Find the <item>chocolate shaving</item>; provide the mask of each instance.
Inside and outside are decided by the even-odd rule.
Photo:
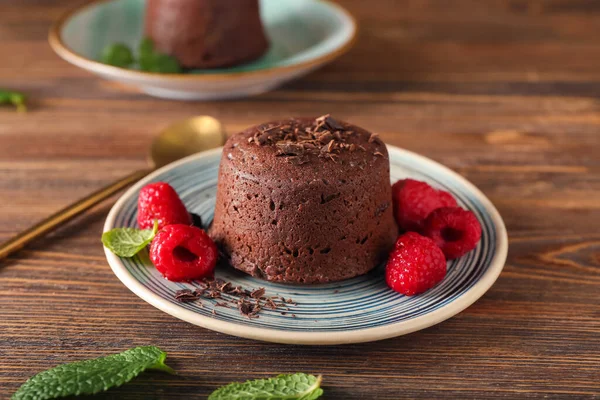
[[[221,298],[221,292],[212,289],[208,289],[203,292],[203,297],[212,299]]]
[[[198,284],[203,288],[208,288],[208,283],[207,283],[204,281],[199,281]]]
[[[287,156],[293,156],[304,155],[305,149],[303,145],[299,143],[281,142],[277,142],[276,146],[278,150],[278,155]]]
[[[324,132],[322,132],[318,137],[317,135],[317,140],[322,144],[326,144],[334,138],[330,131],[326,131]]]
[[[385,158],[385,155],[382,153],[378,151],[374,152],[375,157],[376,156],[380,156]]]
[[[274,302],[273,298],[267,298],[265,306],[266,307],[274,310],[278,308],[278,305]]]
[[[330,153],[332,152],[335,146],[335,142],[336,141],[332,140],[328,143],[327,148],[327,152]]]
[[[275,129],[280,128],[281,128],[281,125],[273,125],[275,126],[267,127],[259,127],[259,131],[263,132],[261,133],[266,133]]]
[[[327,115],[325,119],[325,123],[328,128],[340,131],[340,130],[344,130],[344,127],[340,124],[333,118],[329,115]]]
[[[368,143],[380,142],[379,137],[378,139],[378,134],[372,133],[369,138],[368,141]]]
[[[258,313],[260,312],[261,308],[259,304],[257,304],[251,303],[242,298],[238,303],[238,309],[242,315],[247,317],[250,319],[254,318],[258,318]]]
[[[176,292],[175,297],[178,302],[193,302],[201,298],[214,299],[221,299],[213,305],[212,314],[217,315],[214,307],[234,308],[237,307],[241,314],[251,319],[260,317],[258,315],[263,308],[274,310],[282,309],[288,311],[287,303],[296,305],[291,298],[288,300],[280,296],[265,297],[266,290],[262,287],[249,291],[240,286],[234,286],[229,282],[219,279],[211,279],[207,278],[197,282],[198,287],[194,290],[190,289],[183,289]],[[198,302],[198,307],[203,307],[202,303]],[[281,301],[278,303],[274,300]]]
[[[190,290],[192,289],[181,289],[183,290],[178,290],[175,295],[175,299],[179,302],[185,303],[192,302],[198,300],[200,296],[195,293],[197,292]]]
[[[266,291],[265,288],[261,288],[253,290],[250,295],[252,298],[259,299],[263,297]]]
[[[238,295],[245,294],[245,292],[241,286],[237,286],[232,289],[232,290],[227,293],[233,295]]]

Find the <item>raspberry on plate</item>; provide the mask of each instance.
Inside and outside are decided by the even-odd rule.
[[[202,229],[192,226],[180,224],[174,224],[165,227],[157,233],[150,247],[150,258],[158,271],[171,281],[188,281],[205,277],[212,275],[217,261],[218,253],[216,245]]]
[[[158,220],[159,229],[172,224],[192,224],[192,220],[183,203],[174,189],[169,184],[162,182],[157,182],[146,185],[140,192],[138,199],[138,224],[141,229],[152,229],[154,220]]]
[[[436,189],[432,187],[427,183],[411,179],[398,180],[392,187],[393,208],[396,221],[399,227],[406,231],[421,231],[424,221],[431,212],[438,208],[445,207],[456,207],[457,203],[451,194],[445,191]]]
[[[414,232],[408,232],[399,237],[391,253],[386,266],[386,281],[389,287],[402,294],[409,296],[424,292],[431,288],[441,281],[446,276],[446,260],[443,253],[433,240]]]
[[[445,208],[440,208],[432,212],[425,221],[423,233],[437,243],[447,258],[448,259],[456,259],[467,253],[475,248],[481,237],[482,231],[480,223],[474,213],[470,211],[455,207],[447,207]]]

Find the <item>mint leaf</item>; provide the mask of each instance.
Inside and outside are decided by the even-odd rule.
[[[321,376],[317,377],[301,373],[286,375],[280,375],[273,378],[252,380],[244,383],[233,383],[214,391],[207,400],[290,400],[294,399],[305,400],[314,400],[318,398],[324,393],[320,387],[321,381]]]
[[[100,61],[106,64],[126,68],[132,68],[136,63],[140,70],[148,72],[161,73],[181,73],[182,69],[178,61],[175,57],[155,51],[154,42],[149,38],[144,38],[140,43],[138,47],[138,58],[136,60],[130,48],[123,44],[117,43],[106,46],[103,50],[100,59]]]
[[[140,69],[143,71],[159,73],[179,73],[182,71],[177,59],[169,55],[155,51],[154,42],[149,38],[144,38],[140,43],[138,50],[139,57],[138,61]]]
[[[182,71],[180,66],[177,60],[173,57],[165,54],[157,53],[153,53],[149,55],[141,56],[139,60],[140,69],[143,71],[158,73],[179,73]]]
[[[100,59],[101,62],[113,66],[125,68],[131,66],[134,62],[134,58],[131,49],[127,45],[120,43],[114,43],[116,44],[107,45],[103,50]]]
[[[107,390],[112,387],[117,387],[128,382],[145,370],[158,370],[170,373],[175,373],[172,369],[164,364],[167,355],[157,347],[151,346],[133,348],[122,353],[100,358],[61,365],[37,374],[25,382],[10,399],[13,400],[43,400],[69,396],[77,396],[87,394],[93,394]]]
[[[0,104],[10,104],[14,105],[17,109],[17,111],[23,112],[26,111],[26,98],[25,94],[21,93],[22,92],[11,91],[0,89]]]
[[[151,56],[154,52],[154,42],[149,38],[144,38],[140,43],[138,49],[139,58],[141,59],[147,57]]]
[[[132,257],[147,246],[152,241],[158,230],[158,223],[155,219],[153,229],[142,230],[135,228],[115,228],[102,234],[102,243],[115,254],[121,257]]]

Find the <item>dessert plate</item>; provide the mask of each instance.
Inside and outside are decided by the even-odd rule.
[[[106,78],[135,86],[144,92],[153,96],[182,100],[210,100],[241,97],[262,93],[309,72],[331,61],[348,50],[354,42],[357,28],[354,18],[342,7],[334,3],[322,0],[261,0],[260,4],[263,23],[271,44],[269,51],[261,58],[253,62],[227,69],[194,70],[186,74],[159,74],[115,67],[96,61],[105,45],[120,42],[136,49],[143,36],[145,0],[97,0],[69,11],[52,26],[49,35],[50,44],[57,54],[70,63]]]
[[[388,145],[390,158],[392,182],[408,177],[426,181],[453,194],[461,206],[473,211],[482,224],[482,238],[476,249],[459,259],[448,263],[448,274],[440,284],[423,294],[409,297],[398,294],[387,287],[383,274],[383,265],[366,275],[335,283],[303,286],[270,283],[226,267],[216,269],[215,277],[250,290],[265,287],[267,296],[281,296],[295,300],[285,315],[279,310],[263,309],[256,320],[241,316],[237,309],[215,306],[219,299],[201,299],[202,307],[197,303],[179,303],[175,298],[177,290],[197,287],[195,283],[174,283],[163,278],[150,262],[146,251],[131,259],[122,259],[105,249],[108,261],[115,274],[134,293],[157,308],[180,319],[205,328],[232,335],[259,340],[295,344],[337,344],[375,341],[405,334],[429,327],[457,314],[479,299],[493,284],[503,268],[507,254],[507,234],[502,219],[492,204],[477,188],[460,176],[440,164],[414,153]],[[205,223],[212,221],[221,149],[216,149],[186,158],[156,171],[135,185],[122,196],[109,213],[104,227],[105,231],[117,227],[136,226],[138,193],[143,186],[151,182],[166,181],[175,188],[190,211],[200,215]]]

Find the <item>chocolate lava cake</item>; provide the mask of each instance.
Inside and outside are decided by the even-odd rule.
[[[269,281],[293,283],[315,283],[337,281],[365,274],[384,260],[395,242],[397,230],[393,217],[388,153],[384,144],[377,136],[361,128],[326,116],[314,119],[294,118],[259,125],[232,136],[225,145],[220,165],[215,214],[210,233],[233,267]]]
[[[254,60],[264,54],[269,46],[260,17],[259,0],[146,0],[145,32],[148,37],[152,39],[159,50],[176,58],[184,68],[213,68],[233,66]]]

